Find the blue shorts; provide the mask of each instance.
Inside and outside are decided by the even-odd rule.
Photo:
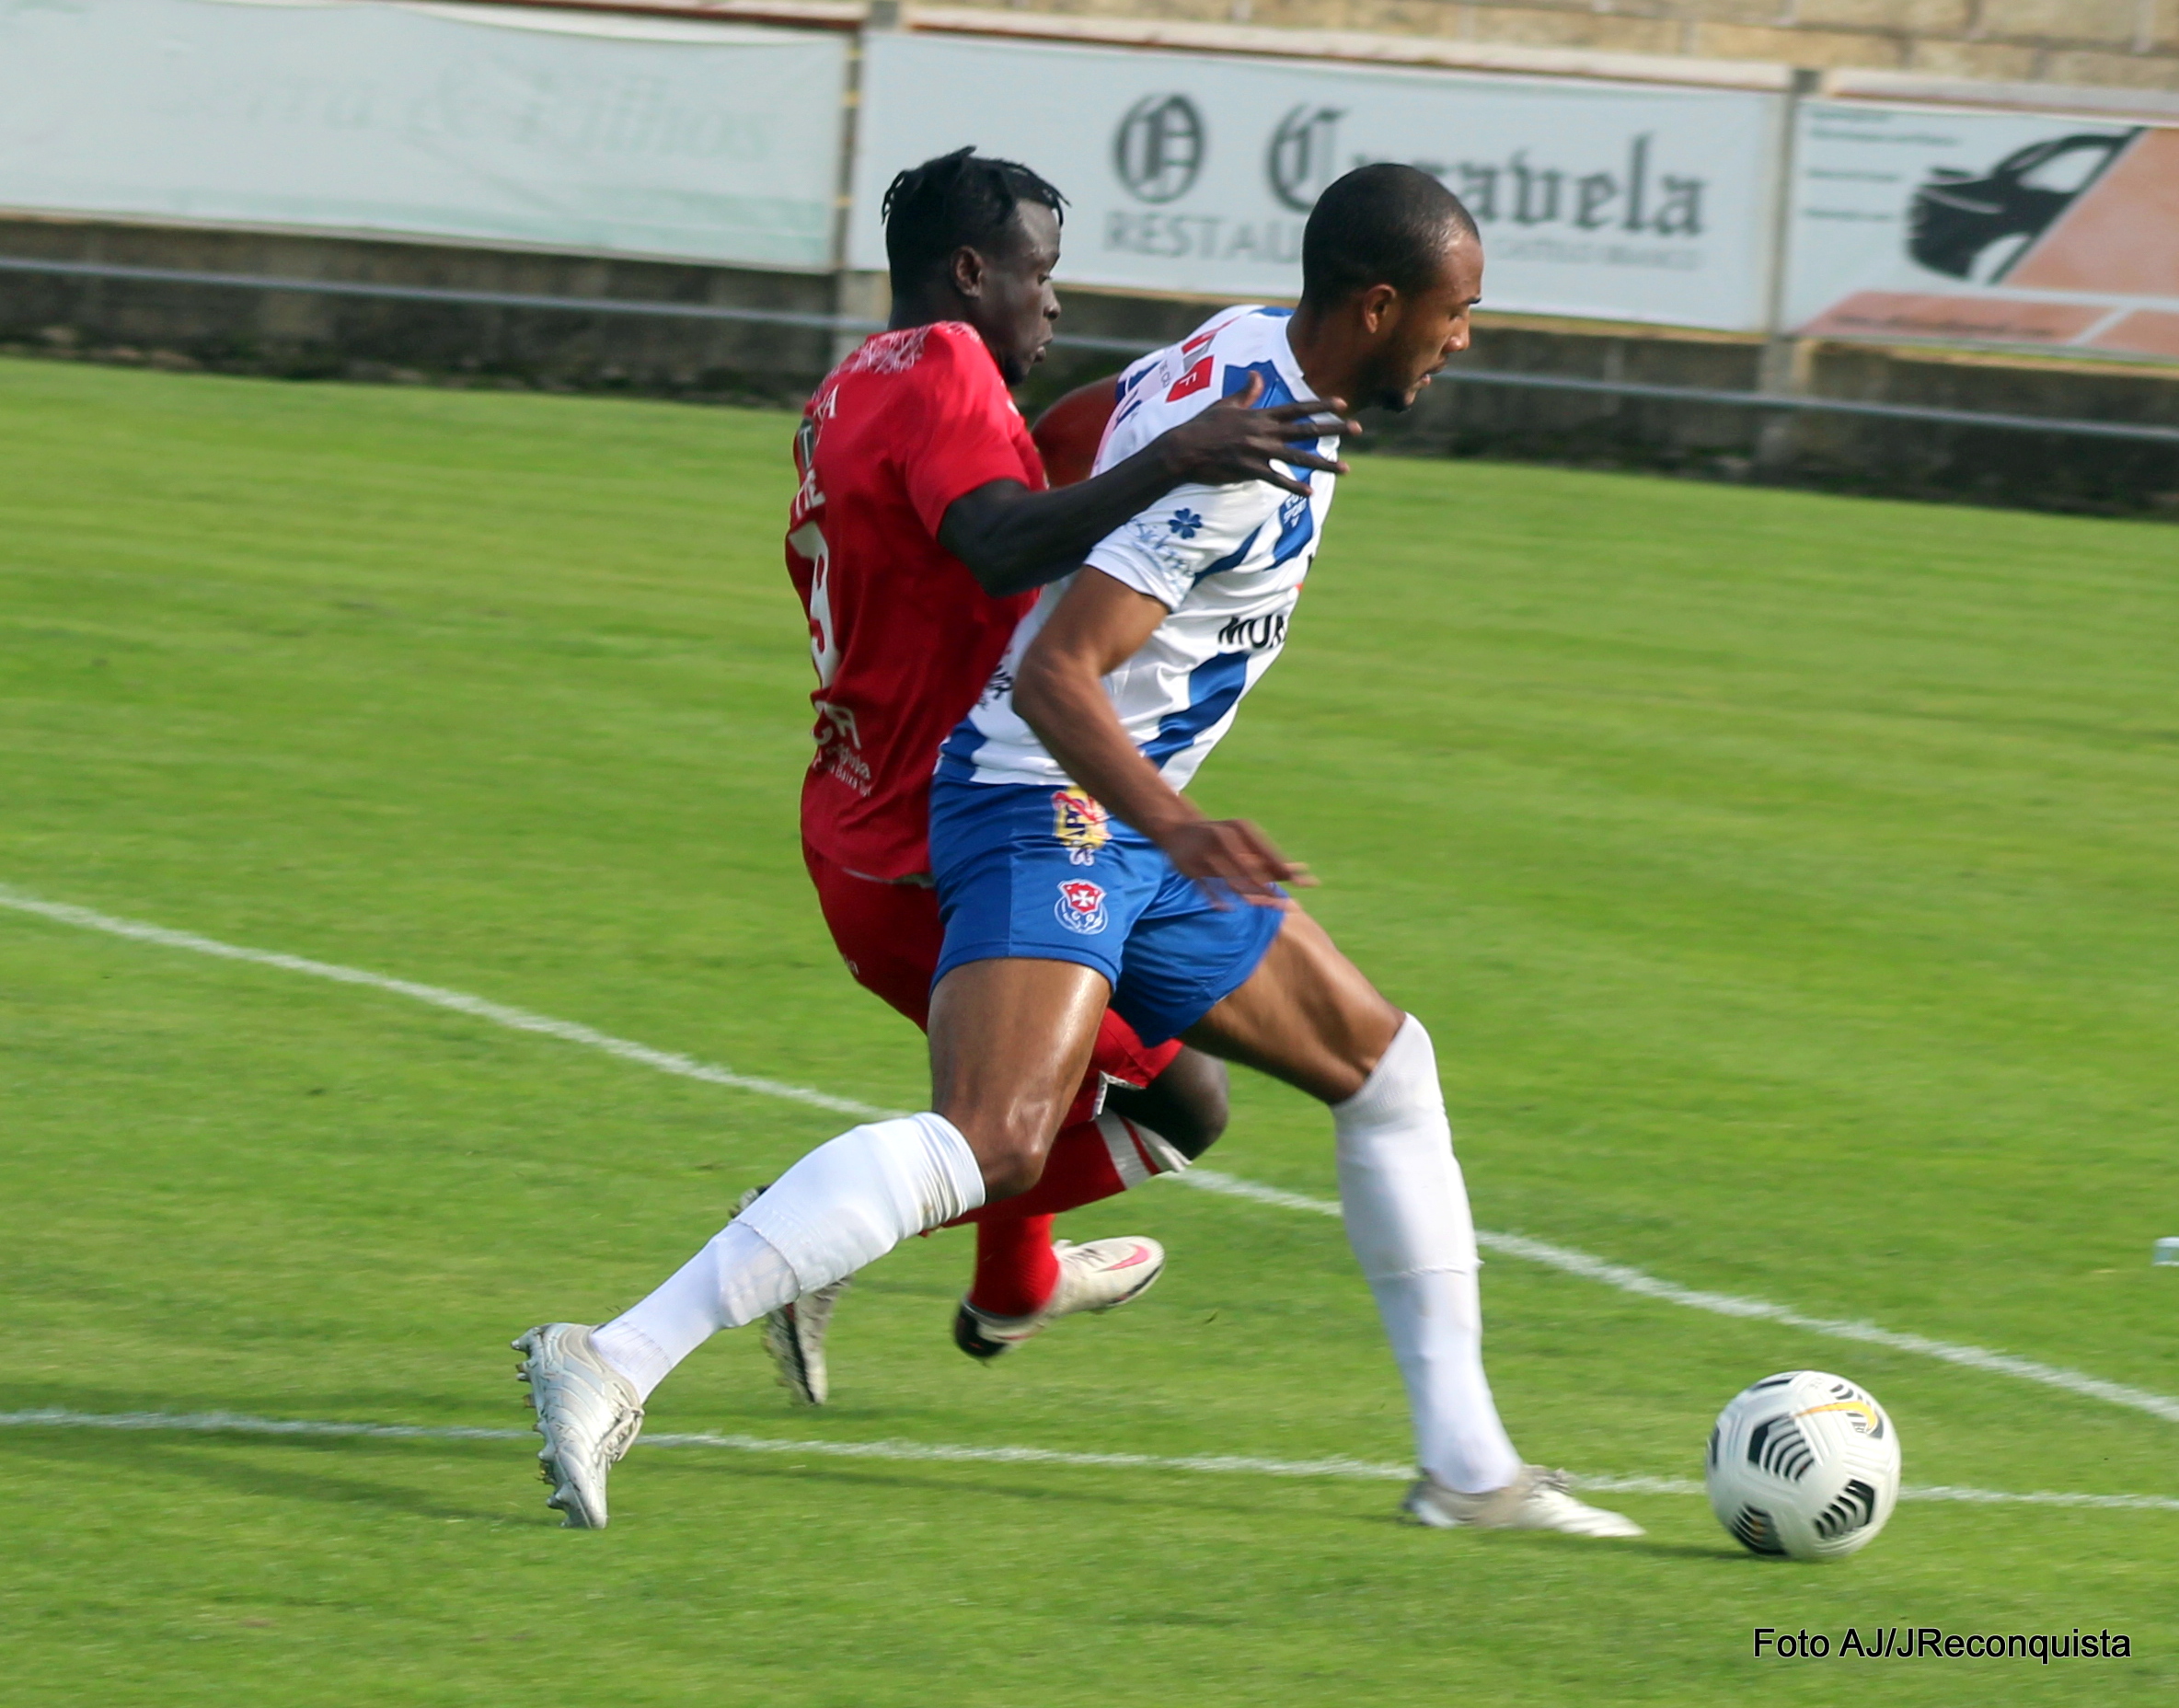
[[[1066,961],[1097,969],[1112,987],[1111,1006],[1148,1044],[1161,1044],[1186,1031],[1252,975],[1282,927],[1283,911],[1232,899],[1221,909],[1144,837],[1105,815],[1103,808],[1078,789],[957,782],[941,777],[933,785],[929,840],[945,938],[933,985],[955,967],[980,960],[1012,958]]]

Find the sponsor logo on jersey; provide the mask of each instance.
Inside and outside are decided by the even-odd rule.
[[[1006,698],[1012,694],[1015,684],[1014,675],[1002,663],[994,669],[978,698],[976,709],[981,710]]]
[[[1217,644],[1223,649],[1245,649],[1251,651],[1261,651],[1282,646],[1287,632],[1288,616],[1284,612],[1274,612],[1254,617],[1237,617],[1228,620],[1217,632]]]
[[[1204,519],[1200,514],[1184,507],[1176,511],[1168,520],[1168,528],[1184,539],[1191,539],[1202,529]]]
[[[810,768],[826,773],[867,798],[874,791],[874,779],[871,767],[862,756],[859,727],[853,710],[814,698],[813,702],[818,715],[814,731],[816,748]]]
[[[1067,849],[1070,864],[1094,865],[1097,849],[1110,841],[1109,813],[1101,803],[1078,789],[1070,788],[1055,791],[1052,797],[1055,812],[1054,837]]]
[[[1194,364],[1168,391],[1166,401],[1176,401],[1206,389],[1211,382],[1215,360],[1213,356],[1205,355]]]
[[[1059,895],[1055,910],[1056,917],[1065,928],[1077,934],[1089,935],[1102,933],[1109,924],[1104,890],[1094,883],[1085,880],[1066,880],[1058,883]]]
[[[813,697],[813,705],[819,717],[815,732],[818,744],[822,746],[836,739],[859,749],[861,745],[858,723],[852,709]]]

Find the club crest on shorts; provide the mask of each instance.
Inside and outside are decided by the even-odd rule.
[[[1097,849],[1110,841],[1109,813],[1101,803],[1078,789],[1069,788],[1055,791],[1052,797],[1055,812],[1054,836],[1059,844],[1067,849],[1070,864],[1094,865]]]
[[[1058,883],[1059,895],[1055,910],[1060,923],[1074,933],[1087,935],[1101,933],[1107,929],[1108,921],[1104,892],[1101,886],[1086,880],[1068,880]]]

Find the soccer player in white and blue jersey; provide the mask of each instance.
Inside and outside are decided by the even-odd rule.
[[[1280,929],[1280,909],[1231,909],[1175,867],[1135,822],[1080,787],[1017,707],[1014,686],[1044,629],[1078,583],[1104,578],[1135,595],[1135,645],[1101,679],[1102,692],[1129,743],[1175,796],[1231,724],[1241,699],[1278,655],[1328,515],[1336,476],[1320,472],[1303,493],[1188,485],[1138,514],[1091,550],[1085,570],[1047,588],[1018,629],[983,698],[944,744],[933,790],[930,845],[947,935],[937,977],[974,962],[1020,956],[1076,961],[1098,970],[1121,1003],[1147,1012],[1161,1041],[1179,1035],[1248,978]],[[1138,362],[1123,375],[1097,466],[1108,467],[1224,396],[1254,390],[1260,407],[1310,395],[1287,336],[1292,311],[1249,306],[1224,311],[1182,342]]]
[[[1148,1044],[1173,1038],[1286,1080],[1331,1107],[1344,1222],[1406,1383],[1421,1469],[1405,1510],[1425,1525],[1548,1529],[1592,1538],[1638,1535],[1639,1526],[1578,1501],[1562,1475],[1523,1462],[1505,1433],[1483,1372],[1475,1238],[1426,1030],[1382,997],[1284,891],[1306,876],[1246,821],[1208,821],[1182,790],[1279,650],[1327,518],[1335,476],[1318,466],[1291,496],[1265,484],[1177,488],[1097,545],[1081,571],[1043,594],[978,706],[947,742],[932,790],[930,851],[946,935],[929,1014],[934,1102],[927,1113],[855,1127],[803,1158],[669,1281],[611,1326],[642,1339],[657,1379],[716,1329],[744,1324],[875,1259],[901,1240],[1034,1185],[1110,1003]],[[1237,308],[1129,371],[1099,459],[1104,465],[1231,392],[1267,405],[1302,397],[1404,408],[1467,339],[1483,262],[1474,222],[1436,179],[1411,167],[1381,164],[1348,173],[1321,196],[1305,228],[1303,299],[1295,313]],[[529,1359],[548,1471],[603,1521],[605,1474],[640,1426],[644,1390],[608,1359]]]

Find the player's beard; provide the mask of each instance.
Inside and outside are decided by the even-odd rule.
[[[1025,383],[1034,367],[1042,362],[1047,352],[1049,340],[1037,342],[1028,352],[1010,351],[998,359],[1003,380],[1009,390],[1017,388]]]
[[[1411,377],[1413,371],[1409,362],[1392,355],[1378,372],[1367,376],[1364,384],[1356,387],[1364,405],[1394,413],[1403,412],[1412,408],[1429,374]]]

